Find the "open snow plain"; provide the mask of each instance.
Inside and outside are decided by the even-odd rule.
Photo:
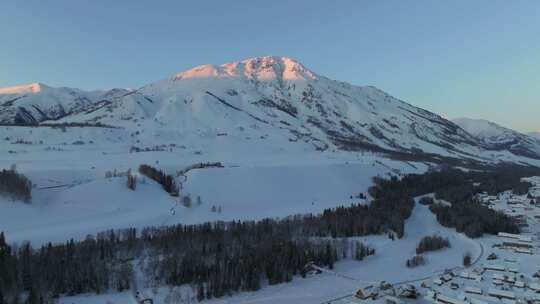
[[[3,127],[0,131],[0,138],[11,136],[11,141],[5,140],[0,148],[0,168],[8,168],[15,163],[18,171],[29,177],[33,184],[31,205],[0,198],[0,230],[5,232],[9,242],[31,241],[35,245],[51,242],[63,242],[71,238],[80,239],[107,229],[199,223],[218,220],[242,220],[281,217],[303,213],[317,213],[327,208],[362,202],[354,196],[367,191],[373,177],[425,171],[428,166],[422,163],[407,163],[384,159],[373,154],[316,152],[299,144],[288,146],[297,150],[279,151],[263,145],[248,149],[233,145],[221,147],[219,156],[176,147],[161,151],[130,153],[129,146],[115,143],[116,138],[122,136],[121,131],[96,128],[77,128],[85,145],[62,143],[63,131],[51,128]],[[168,196],[155,181],[140,177],[136,192],[126,187],[126,177],[121,175],[129,169],[136,172],[140,164],[149,164],[174,175],[178,171],[200,162],[222,162],[223,168],[194,169],[176,178],[182,185],[182,192],[191,196],[194,205],[190,208],[183,207],[178,198]],[[33,144],[12,143],[15,138],[26,140]],[[118,173],[119,177],[106,177],[106,171]],[[47,142],[40,144],[40,138],[47,138]],[[68,128],[67,133],[76,131]]]

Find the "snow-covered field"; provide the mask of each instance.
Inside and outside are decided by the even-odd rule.
[[[64,132],[58,129],[0,127],[0,168],[8,168],[15,163],[17,170],[30,178],[34,184],[32,204],[25,204],[0,197],[0,231],[4,231],[9,242],[29,241],[36,246],[48,242],[64,242],[70,238],[83,239],[88,235],[109,229],[157,225],[188,224],[219,220],[244,220],[286,216],[301,213],[317,213],[327,208],[364,202],[354,196],[367,191],[373,177],[425,172],[428,168],[428,164],[389,160],[376,154],[333,151],[315,152],[308,143],[280,144],[287,138],[277,138],[255,145],[241,141],[199,141],[197,146],[166,145],[161,151],[129,153],[131,142],[125,139],[128,134],[121,129],[85,128],[67,128]],[[464,254],[468,252],[485,262],[485,251],[495,242],[494,238],[471,239],[439,225],[427,207],[417,204],[406,224],[404,239],[392,241],[385,235],[358,238],[376,249],[377,253],[361,262],[349,259],[338,262],[333,272],[326,272],[303,279],[297,276],[292,283],[267,286],[255,293],[243,293],[207,302],[214,303],[320,303],[352,294],[360,287],[383,280],[394,283],[413,281],[418,285],[422,280],[431,283],[433,278],[445,270],[460,266]],[[182,194],[192,196],[193,206],[187,209],[178,200],[165,193],[158,184],[140,176],[136,191],[128,190],[125,177],[106,177],[106,171],[124,172],[129,169],[136,171],[140,164],[150,164],[171,174],[200,162],[222,162],[225,167],[190,170],[185,176],[176,177],[182,184]],[[422,237],[434,234],[448,237],[452,248],[426,254],[428,264],[412,269],[406,268],[405,261],[414,255],[417,243]],[[60,298],[59,303],[135,303],[130,292]],[[171,291],[162,287],[155,295],[151,289],[142,290],[147,295],[151,295],[157,303],[179,303],[167,298]],[[523,270],[540,261],[536,255],[523,259]],[[77,138],[86,144],[80,145],[65,141],[64,137]],[[180,289],[185,298],[190,294],[188,286]],[[157,141],[165,145],[169,139],[162,137]],[[341,301],[354,301],[350,295]],[[202,204],[196,204],[199,196]]]
[[[292,214],[318,212],[327,208],[359,202],[350,198],[368,190],[373,176],[385,176],[398,173],[423,172],[428,167],[421,163],[405,163],[383,159],[373,154],[305,152],[302,145],[293,146],[298,151],[264,151],[263,147],[249,155],[239,147],[224,147],[218,155],[198,154],[178,148],[165,151],[129,153],[127,147],[106,142],[115,138],[111,135],[107,138],[89,134],[97,138],[95,145],[31,144],[4,144],[0,149],[18,153],[5,153],[0,160],[0,168],[7,168],[16,163],[17,170],[30,178],[34,185],[31,204],[10,201],[0,197],[0,230],[5,232],[9,241],[14,242],[30,241],[37,245],[47,242],[62,242],[71,238],[82,239],[89,235],[108,229],[167,225],[181,223],[187,224],[218,220],[258,219],[266,217],[284,217]],[[192,170],[176,179],[182,183],[182,193],[192,197],[193,206],[187,209],[176,199],[166,194],[157,183],[140,176],[136,191],[129,190],[126,185],[126,177],[105,178],[106,171],[124,172],[131,168],[135,173],[140,164],[149,164],[173,174],[193,164],[208,161],[221,161],[225,167]],[[32,130],[34,137],[40,132],[49,132],[40,128]],[[49,141],[54,141],[54,137],[47,137]],[[202,204],[196,204],[198,196]],[[89,128],[88,133],[97,132]],[[62,151],[45,148],[54,147]],[[212,212],[213,205],[217,211]]]

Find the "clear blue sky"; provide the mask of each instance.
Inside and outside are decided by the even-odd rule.
[[[193,66],[205,63],[217,64],[262,55],[292,56],[319,74],[358,85],[374,85],[405,101],[451,118],[463,116],[488,119],[522,131],[540,130],[540,1],[497,1],[493,0],[455,1],[315,1],[241,0],[229,1],[166,1],[106,0],[82,1],[68,0],[32,1],[8,0],[0,3],[0,87],[38,81],[54,86],[68,86],[89,89],[119,87],[135,87],[164,78]]]

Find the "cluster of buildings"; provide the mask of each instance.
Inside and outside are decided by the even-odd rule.
[[[358,289],[355,294],[355,298],[362,300],[375,300],[382,299],[387,304],[400,304],[403,302],[399,299],[416,299],[420,295],[416,287],[411,284],[407,284],[400,286],[396,288],[391,284],[383,280],[379,285],[370,285],[366,287]]]
[[[540,177],[536,176],[535,177],[523,178],[522,181],[528,182],[532,184],[533,185],[529,190],[527,197],[529,199],[533,200],[536,205],[540,207]]]
[[[465,268],[459,272],[450,271],[432,280],[432,284],[428,287],[424,298],[432,303],[441,304],[540,304],[540,258],[537,254],[540,243],[540,177],[524,179],[534,185],[526,195],[516,195],[509,191],[501,193],[495,196],[484,193],[476,195],[476,200],[493,209],[498,210],[514,218],[516,222],[521,228],[522,234],[501,233],[482,242],[491,247],[492,252],[486,255],[484,264],[471,269]]]
[[[419,298],[435,304],[540,304],[540,264],[535,266],[539,269],[533,276],[520,272],[520,259],[513,257],[502,258],[492,253],[487,257],[486,262],[481,266],[466,268],[460,268],[460,270],[448,270],[429,281],[423,281],[418,289],[413,284],[408,284],[394,288],[391,284],[382,281],[380,285],[372,285],[358,290],[355,295],[357,301],[353,303],[359,303],[375,301],[376,303],[393,304],[401,304],[415,301]],[[527,236],[521,236],[515,240],[521,239],[527,242]],[[510,238],[510,236],[502,234],[500,238]]]
[[[479,202],[491,208],[502,212],[514,218],[521,229],[521,234],[504,233],[479,239],[485,252],[480,261],[471,267],[459,267],[419,282],[418,288],[410,284],[395,287],[385,282],[378,286],[371,286],[367,288],[359,289],[355,296],[356,300],[348,303],[362,303],[370,300],[378,303],[391,304],[414,303],[427,301],[436,304],[540,304],[540,256],[538,252],[540,245],[540,177],[523,179],[534,185],[526,195],[515,195],[510,190],[496,195],[489,195],[485,193],[478,194],[475,199]]]
[[[480,193],[475,196],[475,200],[493,209],[498,210],[513,218],[520,228],[522,232],[526,233],[530,232],[530,223],[529,219],[532,219],[534,224],[540,224],[540,177],[528,177],[521,180],[530,183],[534,186],[529,188],[528,193],[524,195],[517,195],[508,190],[497,195],[490,195],[486,193]]]
[[[498,235],[498,237],[503,242],[492,245],[493,247],[497,247],[502,249],[511,250],[515,253],[522,254],[530,254],[530,255],[534,254],[534,247],[532,237],[522,235],[505,233],[501,231]]]
[[[520,272],[517,265],[511,266],[490,263],[483,266],[474,268],[470,271],[464,270],[458,273],[453,271],[449,271],[439,277],[432,280],[433,286],[426,286],[427,290],[425,294],[424,299],[437,304],[492,304],[496,303],[509,304],[540,304],[540,282],[539,278],[529,277]],[[519,264],[516,262],[511,262],[511,264]]]

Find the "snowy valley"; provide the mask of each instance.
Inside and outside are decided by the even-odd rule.
[[[531,177],[540,170],[540,139],[487,122],[468,119],[449,120],[400,100],[373,86],[357,86],[323,77],[291,58],[266,56],[218,65],[202,65],[139,88],[92,91],[61,87],[55,88],[39,83],[0,89],[0,168],[11,174],[21,174],[30,180],[31,199],[26,202],[0,192],[0,229],[6,244],[0,243],[0,256],[9,245],[18,250],[25,268],[24,248],[78,247],[100,248],[102,256],[92,261],[116,274],[110,280],[100,277],[88,287],[54,285],[54,291],[46,294],[58,303],[271,303],[390,303],[433,301],[444,304],[523,303],[503,301],[494,297],[475,299],[463,295],[468,285],[488,292],[490,281],[477,280],[467,285],[457,274],[485,267],[488,252],[494,251],[504,260],[509,255],[505,248],[490,249],[498,241],[497,232],[516,229],[514,217],[525,209],[527,230],[520,231],[531,239],[531,252],[515,263],[529,288],[537,281],[533,276],[540,259],[537,254],[540,208],[540,180]],[[311,260],[305,265],[288,265],[285,277],[270,281],[268,268],[253,287],[253,273],[235,287],[216,289],[227,281],[183,280],[188,274],[169,273],[162,270],[191,263],[170,252],[151,257],[157,238],[172,240],[171,230],[204,231],[228,236],[216,242],[203,243],[204,250],[183,253],[206,257],[210,274],[218,272],[228,258],[239,263],[232,248],[231,256],[209,256],[217,242],[228,249],[229,229],[278,230],[289,220],[294,221],[281,243],[253,243],[254,251],[290,243],[299,260],[321,258],[320,266]],[[428,262],[413,268],[407,261],[417,255],[418,242],[431,235],[450,240],[450,247],[422,255]],[[468,223],[466,229],[454,218],[464,202],[474,199],[474,215],[501,215],[495,224],[486,216],[484,226]],[[418,292],[418,300],[380,292],[378,285],[385,280],[404,293],[411,283]],[[162,182],[139,169],[146,163],[176,186],[176,193],[167,192]],[[334,227],[351,212],[359,212],[351,221],[363,227],[353,231]],[[376,253],[359,259],[352,246],[367,245]],[[103,251],[108,241],[127,250],[107,256]],[[459,288],[438,283],[442,276],[451,273]],[[363,298],[357,292],[370,286],[381,294]],[[519,291],[512,300],[532,300],[533,292]],[[167,274],[167,278],[148,273],[153,264]],[[142,231],[154,226],[155,239],[144,239]],[[30,298],[35,289],[22,287],[23,297]],[[453,301],[438,301],[434,293],[444,294]],[[324,256],[331,245],[340,256]],[[463,265],[464,255],[473,259],[472,265]],[[125,228],[137,231],[124,239]],[[299,251],[306,248],[314,252],[304,256]],[[307,228],[320,227],[316,232],[304,233]],[[244,239],[230,248],[242,247]],[[114,240],[109,231],[119,231]],[[163,263],[169,257],[176,265]],[[451,190],[463,195],[458,200]]]

